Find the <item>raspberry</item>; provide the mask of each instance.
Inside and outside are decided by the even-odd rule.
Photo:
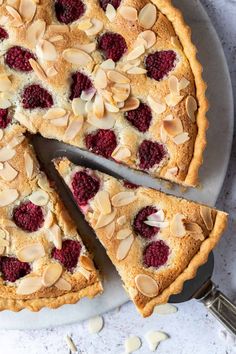
[[[36,205],[29,201],[27,201],[14,208],[13,213],[13,219],[16,225],[20,228],[25,231],[32,232],[36,231],[40,228],[42,227],[44,220],[43,212],[41,207]]]
[[[85,10],[85,6],[83,2],[79,0],[57,0],[55,3],[55,8],[56,16],[59,22],[61,22],[65,24],[68,24],[73,22],[77,20],[84,14]]]
[[[158,81],[162,80],[170,71],[174,69],[176,60],[176,54],[173,50],[170,50],[166,51],[158,51],[152,54],[149,54],[146,59],[145,63],[147,71],[147,76],[154,79]]]
[[[22,100],[23,108],[27,109],[42,108],[48,108],[52,106],[53,104],[53,99],[50,93],[39,85],[35,84],[34,84],[25,88],[23,94]]]
[[[77,241],[71,240],[67,240],[63,241],[61,249],[53,248],[52,253],[52,257],[57,260],[64,265],[64,266],[68,271],[72,271],[72,270],[77,264],[78,260],[81,250],[81,244]]]
[[[88,90],[93,87],[91,80],[85,75],[84,74],[80,72],[77,72],[72,75],[72,83],[70,89],[70,100],[74,100],[72,99],[75,98],[80,97],[80,96],[83,90],[84,91]]]
[[[8,34],[5,30],[5,28],[4,30],[1,26],[0,29],[0,41],[1,41],[8,38]]]
[[[169,251],[169,247],[161,240],[157,240],[159,241],[152,242],[148,245],[144,251],[143,257],[144,265],[147,267],[154,267],[158,268],[166,263],[170,252]]]
[[[78,171],[80,172],[76,172],[73,178],[72,183],[73,194],[78,204],[78,205],[82,206],[86,205],[89,199],[93,198],[98,191],[100,185],[99,180],[95,178],[90,175],[85,171]]]
[[[139,107],[136,109],[126,112],[125,117],[131,124],[141,132],[146,132],[149,128],[152,119],[152,115],[151,110],[149,106],[143,103],[140,103]]]
[[[10,123],[11,119],[8,115],[8,109],[0,109],[0,127],[1,129],[5,129],[9,123]]]
[[[136,216],[133,223],[134,231],[139,234],[143,237],[149,239],[153,237],[159,230],[159,228],[150,226],[144,223],[144,221],[147,221],[147,217],[157,212],[157,209],[151,206],[147,206],[140,210]]]
[[[28,72],[32,71],[32,68],[29,62],[29,59],[35,59],[34,55],[29,51],[23,48],[18,46],[14,46],[7,51],[5,59],[6,64],[11,68],[20,71],[24,72]]]
[[[144,140],[139,147],[138,154],[139,154],[140,164],[139,164],[142,169],[149,169],[153,167],[154,165],[159,164],[164,157],[165,155],[165,151],[163,145],[159,144],[160,143],[150,141],[148,140]]]
[[[131,181],[124,180],[123,183],[125,187],[131,189],[135,189],[139,187],[139,186],[135,184],[130,182]]]
[[[100,0],[100,5],[105,12],[106,10],[106,8],[108,4],[111,4],[116,10],[120,5],[121,0]]]
[[[85,142],[88,149],[97,154],[109,158],[114,150],[116,148],[117,144],[115,133],[111,130],[99,129],[94,133],[88,134],[85,139]]]
[[[115,62],[116,62],[120,59],[127,49],[127,46],[124,38],[119,34],[115,33],[107,32],[100,36],[98,42],[98,49],[99,49],[104,52],[106,59],[111,59]]]
[[[13,257],[9,257],[4,256],[0,257],[0,270],[2,274],[3,279],[7,281],[14,282],[18,279],[30,273],[31,269],[29,264],[25,262],[22,262],[17,259]]]

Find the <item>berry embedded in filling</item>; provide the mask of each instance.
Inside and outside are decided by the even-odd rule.
[[[112,5],[116,10],[120,5],[121,1],[122,0],[100,0],[99,3],[100,1],[100,5],[105,12],[108,4]]]
[[[106,59],[111,59],[115,62],[117,62],[123,55],[126,51],[127,50],[127,46],[125,40],[120,34],[109,32],[107,32],[100,36],[98,40],[98,49],[99,49],[103,52]]]
[[[72,182],[72,186],[73,194],[79,206],[83,206],[87,204],[90,199],[93,198],[98,191],[100,186],[100,183],[98,179],[93,177],[90,175],[85,171],[77,171],[73,177]]]
[[[81,250],[81,244],[77,241],[71,240],[67,240],[63,241],[61,249],[53,248],[52,253],[52,257],[61,263],[67,270],[71,272],[76,265],[77,265]]]
[[[35,84],[34,84],[25,88],[23,92],[22,99],[23,108],[27,109],[42,108],[50,108],[53,104],[53,99],[50,93],[39,85]]]
[[[115,133],[111,130],[99,129],[97,131],[87,135],[85,138],[86,147],[94,153],[109,158],[114,150],[116,148],[117,144]]]
[[[77,72],[72,75],[72,82],[70,88],[70,95],[69,99],[72,100],[75,98],[80,97],[82,91],[86,91],[92,88],[93,86],[91,81],[87,76],[80,72]]]
[[[57,0],[55,3],[55,8],[56,16],[59,22],[61,22],[65,24],[68,24],[73,22],[77,20],[84,14],[85,10],[85,6],[83,2],[79,0]]]
[[[158,81],[162,80],[164,77],[168,75],[170,71],[174,69],[176,64],[176,59],[177,57],[175,52],[171,50],[167,50],[169,51],[158,51],[152,54],[148,55],[145,61],[145,65],[147,70],[147,76],[154,79]]]
[[[13,257],[1,256],[0,259],[0,270],[2,274],[2,278],[6,281],[14,282],[18,279],[21,278],[30,273],[31,269],[29,264],[28,263],[19,261],[18,259]]]
[[[170,251],[169,247],[166,244],[166,243],[161,240],[151,242],[146,248],[144,251],[143,258],[144,265],[147,267],[153,267],[157,268],[164,265],[167,262]]]
[[[144,140],[139,147],[138,153],[140,162],[139,164],[140,168],[144,169],[144,170],[152,168],[154,165],[158,165],[162,161],[165,156],[166,153],[164,148],[161,144],[147,140]]]
[[[151,110],[149,106],[143,103],[140,103],[139,107],[137,109],[129,111],[125,113],[125,118],[136,128],[141,132],[145,132],[149,129],[152,118],[152,115]]]
[[[149,216],[157,212],[157,209],[151,206],[146,206],[148,207],[145,207],[139,211],[134,220],[133,226],[136,233],[140,235],[144,238],[149,239],[153,237],[159,230],[159,228],[150,226],[144,223],[144,221],[147,221],[148,216]]]
[[[29,201],[27,201],[14,208],[13,213],[13,219],[16,225],[20,228],[25,231],[31,232],[35,232],[36,231],[43,226],[44,220],[43,212],[41,206],[38,206]]]
[[[32,68],[29,62],[29,59],[35,59],[35,56],[29,51],[28,50],[18,46],[14,46],[7,51],[5,59],[6,64],[11,68],[20,71],[24,72],[28,72],[32,71]]]
[[[1,41],[8,38],[8,34],[5,30],[5,28],[4,30],[1,26],[0,29],[0,41]]]
[[[138,188],[138,185],[135,184],[127,180],[124,180],[123,183],[125,187],[130,189],[134,189]]]
[[[11,122],[11,117],[9,117],[8,113],[8,109],[0,109],[0,129],[5,129],[10,122]]]

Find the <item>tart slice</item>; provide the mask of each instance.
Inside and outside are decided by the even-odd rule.
[[[33,150],[24,136],[22,128],[16,125],[3,138],[0,142],[0,245],[0,310],[8,309],[16,311],[26,308],[36,312],[44,307],[56,308],[64,304],[73,303],[86,296],[91,298],[103,291],[99,275],[95,268],[91,257],[77,232],[76,228],[54,190],[50,186],[45,174],[40,171]]]
[[[179,198],[174,197],[155,190],[135,185],[129,182],[116,179],[103,173],[75,165],[66,158],[54,160],[55,165],[61,176],[70,189],[78,206],[93,229],[106,250],[108,255],[120,274],[125,287],[140,313],[144,316],[150,316],[155,305],[167,302],[171,295],[181,292],[185,281],[194,277],[199,266],[207,261],[209,253],[217,244],[226,226],[227,220],[227,214],[212,208]]]

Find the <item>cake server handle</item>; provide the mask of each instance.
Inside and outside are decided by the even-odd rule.
[[[209,312],[213,314],[223,325],[230,333],[236,336],[236,307],[222,292],[218,290],[215,284],[209,279],[200,290],[196,293],[194,297],[208,308]]]

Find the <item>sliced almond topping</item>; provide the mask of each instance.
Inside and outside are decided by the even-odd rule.
[[[129,148],[125,146],[119,146],[113,151],[112,156],[116,161],[123,161],[127,159],[131,156],[131,152]]]
[[[6,181],[12,181],[17,177],[18,173],[18,171],[17,171],[7,162],[5,162],[3,167],[0,171],[0,177]]]
[[[154,32],[150,30],[147,30],[142,32],[138,35],[137,39],[140,40],[138,39],[143,39],[145,41],[144,45],[146,49],[148,49],[152,47],[156,42],[156,34]]]
[[[119,207],[127,205],[137,200],[137,197],[134,192],[130,191],[131,192],[126,191],[124,192],[120,192],[114,195],[111,200],[112,200],[112,205],[115,207]]]
[[[177,213],[179,214],[175,214],[170,224],[170,230],[173,235],[173,236],[180,237],[184,237],[186,234],[186,230],[184,225],[184,221],[185,217],[183,214]]]
[[[128,78],[124,75],[114,70],[110,70],[112,71],[108,71],[107,75],[109,80],[116,83],[121,84],[129,83],[130,82],[129,78]]]
[[[133,75],[141,75],[146,73],[147,71],[146,69],[139,67],[133,67],[127,70],[127,72],[128,74]]]
[[[111,239],[114,234],[115,230],[115,223],[114,221],[104,227],[103,229],[103,233],[105,233],[106,237],[109,239]]]
[[[147,100],[151,108],[154,112],[158,114],[162,114],[166,109],[166,105],[160,102],[159,100],[155,99],[148,95],[147,98]]]
[[[25,168],[27,177],[30,179],[32,178],[33,174],[34,166],[34,162],[30,154],[26,151],[24,153]]]
[[[92,42],[90,43],[77,45],[76,47],[89,54],[93,53],[95,51],[96,47],[96,43]]]
[[[59,108],[52,108],[48,110],[43,116],[44,119],[55,119],[65,116],[67,112],[66,111],[65,109]]]
[[[110,104],[105,102],[105,105],[104,103],[106,111],[111,113],[115,113],[119,112],[119,107],[115,106],[117,105]]]
[[[63,40],[65,38],[61,35],[56,35],[51,37],[50,36],[49,41],[53,43],[56,42]]]
[[[1,75],[0,78],[0,91],[2,91],[2,92],[10,90],[11,86],[11,82],[7,75]]]
[[[186,222],[185,225],[186,231],[191,234],[191,236],[195,239],[203,241],[204,240],[204,236],[202,228],[196,223]]]
[[[47,80],[47,77],[43,69],[38,62],[33,59],[29,59],[29,62],[33,70],[38,78],[42,80]]]
[[[79,30],[84,31],[92,27],[93,25],[91,21],[89,20],[91,19],[87,19],[80,21],[77,27]]]
[[[55,284],[55,285],[59,290],[70,291],[72,287],[70,283],[64,279],[63,278],[59,278],[59,279]]]
[[[103,129],[110,129],[114,127],[115,121],[115,117],[111,115],[106,115],[101,119],[97,118],[94,116],[90,116],[87,118],[87,122],[92,125],[98,128]]]
[[[49,200],[49,196],[48,193],[43,190],[39,189],[31,194],[28,198],[32,203],[39,206],[43,206],[47,204]]]
[[[9,240],[8,240],[1,238],[0,239],[0,248],[4,247],[5,250],[5,247],[9,247],[10,243]]]
[[[62,233],[60,227],[56,224],[52,225],[49,229],[49,232],[52,238],[52,241],[54,245],[57,249],[61,249],[62,247]]]
[[[32,262],[44,256],[45,255],[45,251],[43,245],[40,243],[35,243],[33,244],[27,245],[21,248],[17,253],[17,257],[20,261],[25,262]]]
[[[0,97],[0,108],[3,109],[9,108],[11,105],[11,104],[10,100],[6,99],[8,98]]]
[[[38,178],[38,179],[37,183],[39,187],[43,190],[47,192],[52,192],[52,188],[50,186],[47,178],[45,174],[40,174]]]
[[[115,63],[112,59],[108,59],[104,61],[103,61],[100,66],[102,69],[107,70],[114,70],[115,68]]]
[[[94,89],[88,89],[90,90],[82,91],[80,97],[83,101],[91,101],[94,96],[96,92],[96,90]]]
[[[179,84],[178,79],[174,76],[173,75],[169,77],[168,82],[170,92],[175,95],[179,95]]]
[[[145,53],[145,49],[144,45],[140,45],[135,48],[128,54],[126,59],[128,60],[126,61],[130,61],[138,58],[143,54]]]
[[[122,229],[117,232],[116,237],[117,239],[122,240],[128,237],[132,232],[133,231],[127,228],[126,229]]]
[[[184,97],[184,96],[179,95],[171,93],[169,94],[165,97],[166,104],[170,107],[174,107],[181,102]]]
[[[86,270],[93,271],[95,269],[93,261],[91,260],[92,259],[84,255],[81,255],[79,259],[80,263],[84,269],[85,268]]]
[[[190,96],[188,96],[185,103],[186,107],[187,114],[189,118],[190,118],[193,123],[196,121],[195,112],[196,112],[198,108],[197,103],[194,97]]]
[[[54,221],[54,215],[51,210],[48,210],[48,212],[45,219],[44,223],[44,227],[46,230],[50,228],[52,225]]]
[[[56,60],[58,56],[55,46],[50,42],[46,40],[42,39],[40,39],[37,44],[36,47],[36,52],[38,57],[44,60],[49,61],[54,61]]]
[[[14,117],[14,118],[24,126],[31,132],[34,133],[36,133],[36,129],[33,125],[33,124],[30,119],[30,118],[23,114],[24,113],[17,112]]]
[[[103,22],[97,19],[91,19],[92,27],[89,27],[91,28],[85,30],[85,33],[89,36],[93,36],[97,35],[101,30],[102,32],[103,26]]]
[[[0,162],[4,162],[9,160],[12,159],[15,155],[16,151],[15,150],[8,147],[4,147],[0,149]]]
[[[72,109],[75,116],[84,115],[85,115],[86,111],[85,113],[85,100],[84,102],[81,98],[77,97],[72,100]]]
[[[28,295],[34,293],[38,291],[42,288],[42,278],[37,276],[31,276],[21,279],[18,288],[16,289],[16,293],[19,295]]]
[[[27,28],[26,33],[26,39],[32,48],[35,47],[38,41],[43,38],[45,32],[46,24],[44,20],[40,19],[39,19],[35,21]]]
[[[21,135],[15,136],[13,137],[11,141],[8,142],[7,147],[9,148],[13,148],[17,146],[22,143],[25,138],[23,134],[19,134]]]
[[[207,230],[211,230],[213,229],[213,225],[212,210],[208,207],[201,205],[200,208],[200,214],[207,229]]]
[[[135,278],[135,283],[137,288],[142,295],[149,297],[154,297],[158,295],[159,291],[158,285],[157,284],[155,280],[151,277],[145,274],[138,274]]]
[[[48,67],[46,70],[46,73],[48,77],[52,77],[56,75],[57,75],[58,71],[56,70],[54,66],[50,66],[52,67]]]
[[[180,145],[185,143],[186,142],[190,140],[189,134],[186,132],[184,132],[174,137],[173,140],[176,145]]]
[[[0,129],[0,139],[1,141],[4,135],[4,133],[3,129]]]
[[[102,89],[106,88],[107,84],[107,79],[105,71],[100,68],[99,68],[96,73],[94,80],[94,84],[96,88],[101,89]]]
[[[22,24],[22,19],[20,15],[17,10],[15,10],[12,6],[8,6],[7,4],[6,8],[7,12],[12,16],[15,21],[19,23],[19,25]]]
[[[95,201],[98,208],[101,213],[101,214],[106,215],[111,213],[111,206],[109,194],[107,191],[100,191],[96,194],[95,199]]]
[[[97,223],[95,224],[94,229],[98,229],[103,227],[111,223],[114,219],[116,215],[116,210],[113,210],[110,214],[106,215],[100,214],[97,220]]]
[[[178,89],[179,91],[183,89],[184,89],[189,86],[190,82],[189,80],[188,80],[184,77],[182,77],[180,81],[178,83]]]
[[[95,97],[95,99],[93,105],[93,111],[94,115],[98,118],[103,118],[105,111],[104,103],[103,99],[101,95],[97,93]]]
[[[168,134],[169,135],[174,137],[182,133],[183,131],[183,126],[181,120],[179,118],[175,118],[172,120],[163,120],[163,126],[164,128]]]
[[[120,6],[118,12],[119,10],[119,14],[126,20],[131,21],[136,21],[137,19],[137,11],[134,7],[128,6]]]
[[[133,97],[129,97],[125,102],[124,106],[120,110],[125,112],[128,111],[134,110],[138,108],[140,104],[140,102],[137,98]]]
[[[117,224],[120,225],[124,225],[126,222],[126,217],[127,216],[123,215],[117,219]]]
[[[67,116],[63,116],[65,117],[50,120],[50,123],[56,126],[61,127],[66,127],[68,124],[68,114]]]
[[[78,272],[79,272],[88,280],[89,280],[91,272],[86,269],[80,266],[78,270]]]
[[[155,23],[157,18],[157,12],[156,8],[153,4],[149,3],[143,7],[139,13],[138,19],[139,18],[140,25],[146,29],[150,29]]]
[[[76,120],[75,120],[71,122],[66,130],[64,137],[65,140],[68,141],[69,141],[73,140],[80,131],[82,129],[84,120],[83,117],[84,116],[77,116]]]
[[[117,102],[125,101],[129,96],[130,94],[130,88],[131,90],[130,84],[114,84],[111,88],[111,89],[113,93],[113,99]]]
[[[19,11],[21,15],[26,22],[30,22],[33,18],[35,14],[37,7],[35,2],[31,0],[21,0],[20,2]]]
[[[115,20],[116,16],[116,10],[112,5],[108,3],[107,8],[106,6],[106,10],[105,12],[106,16],[110,22],[113,22]]]
[[[92,57],[87,53],[86,52],[76,48],[68,48],[62,52],[62,57],[68,62],[72,64],[80,65],[81,66],[85,66],[91,63],[92,61]]]
[[[44,271],[42,277],[42,283],[45,287],[49,287],[56,283],[58,279],[59,279],[61,275],[63,270],[61,265],[58,263],[52,263],[48,265]]]
[[[129,236],[124,239],[122,239],[117,249],[116,258],[120,261],[126,258],[129,252],[134,241],[134,237],[133,234],[130,234]]]

